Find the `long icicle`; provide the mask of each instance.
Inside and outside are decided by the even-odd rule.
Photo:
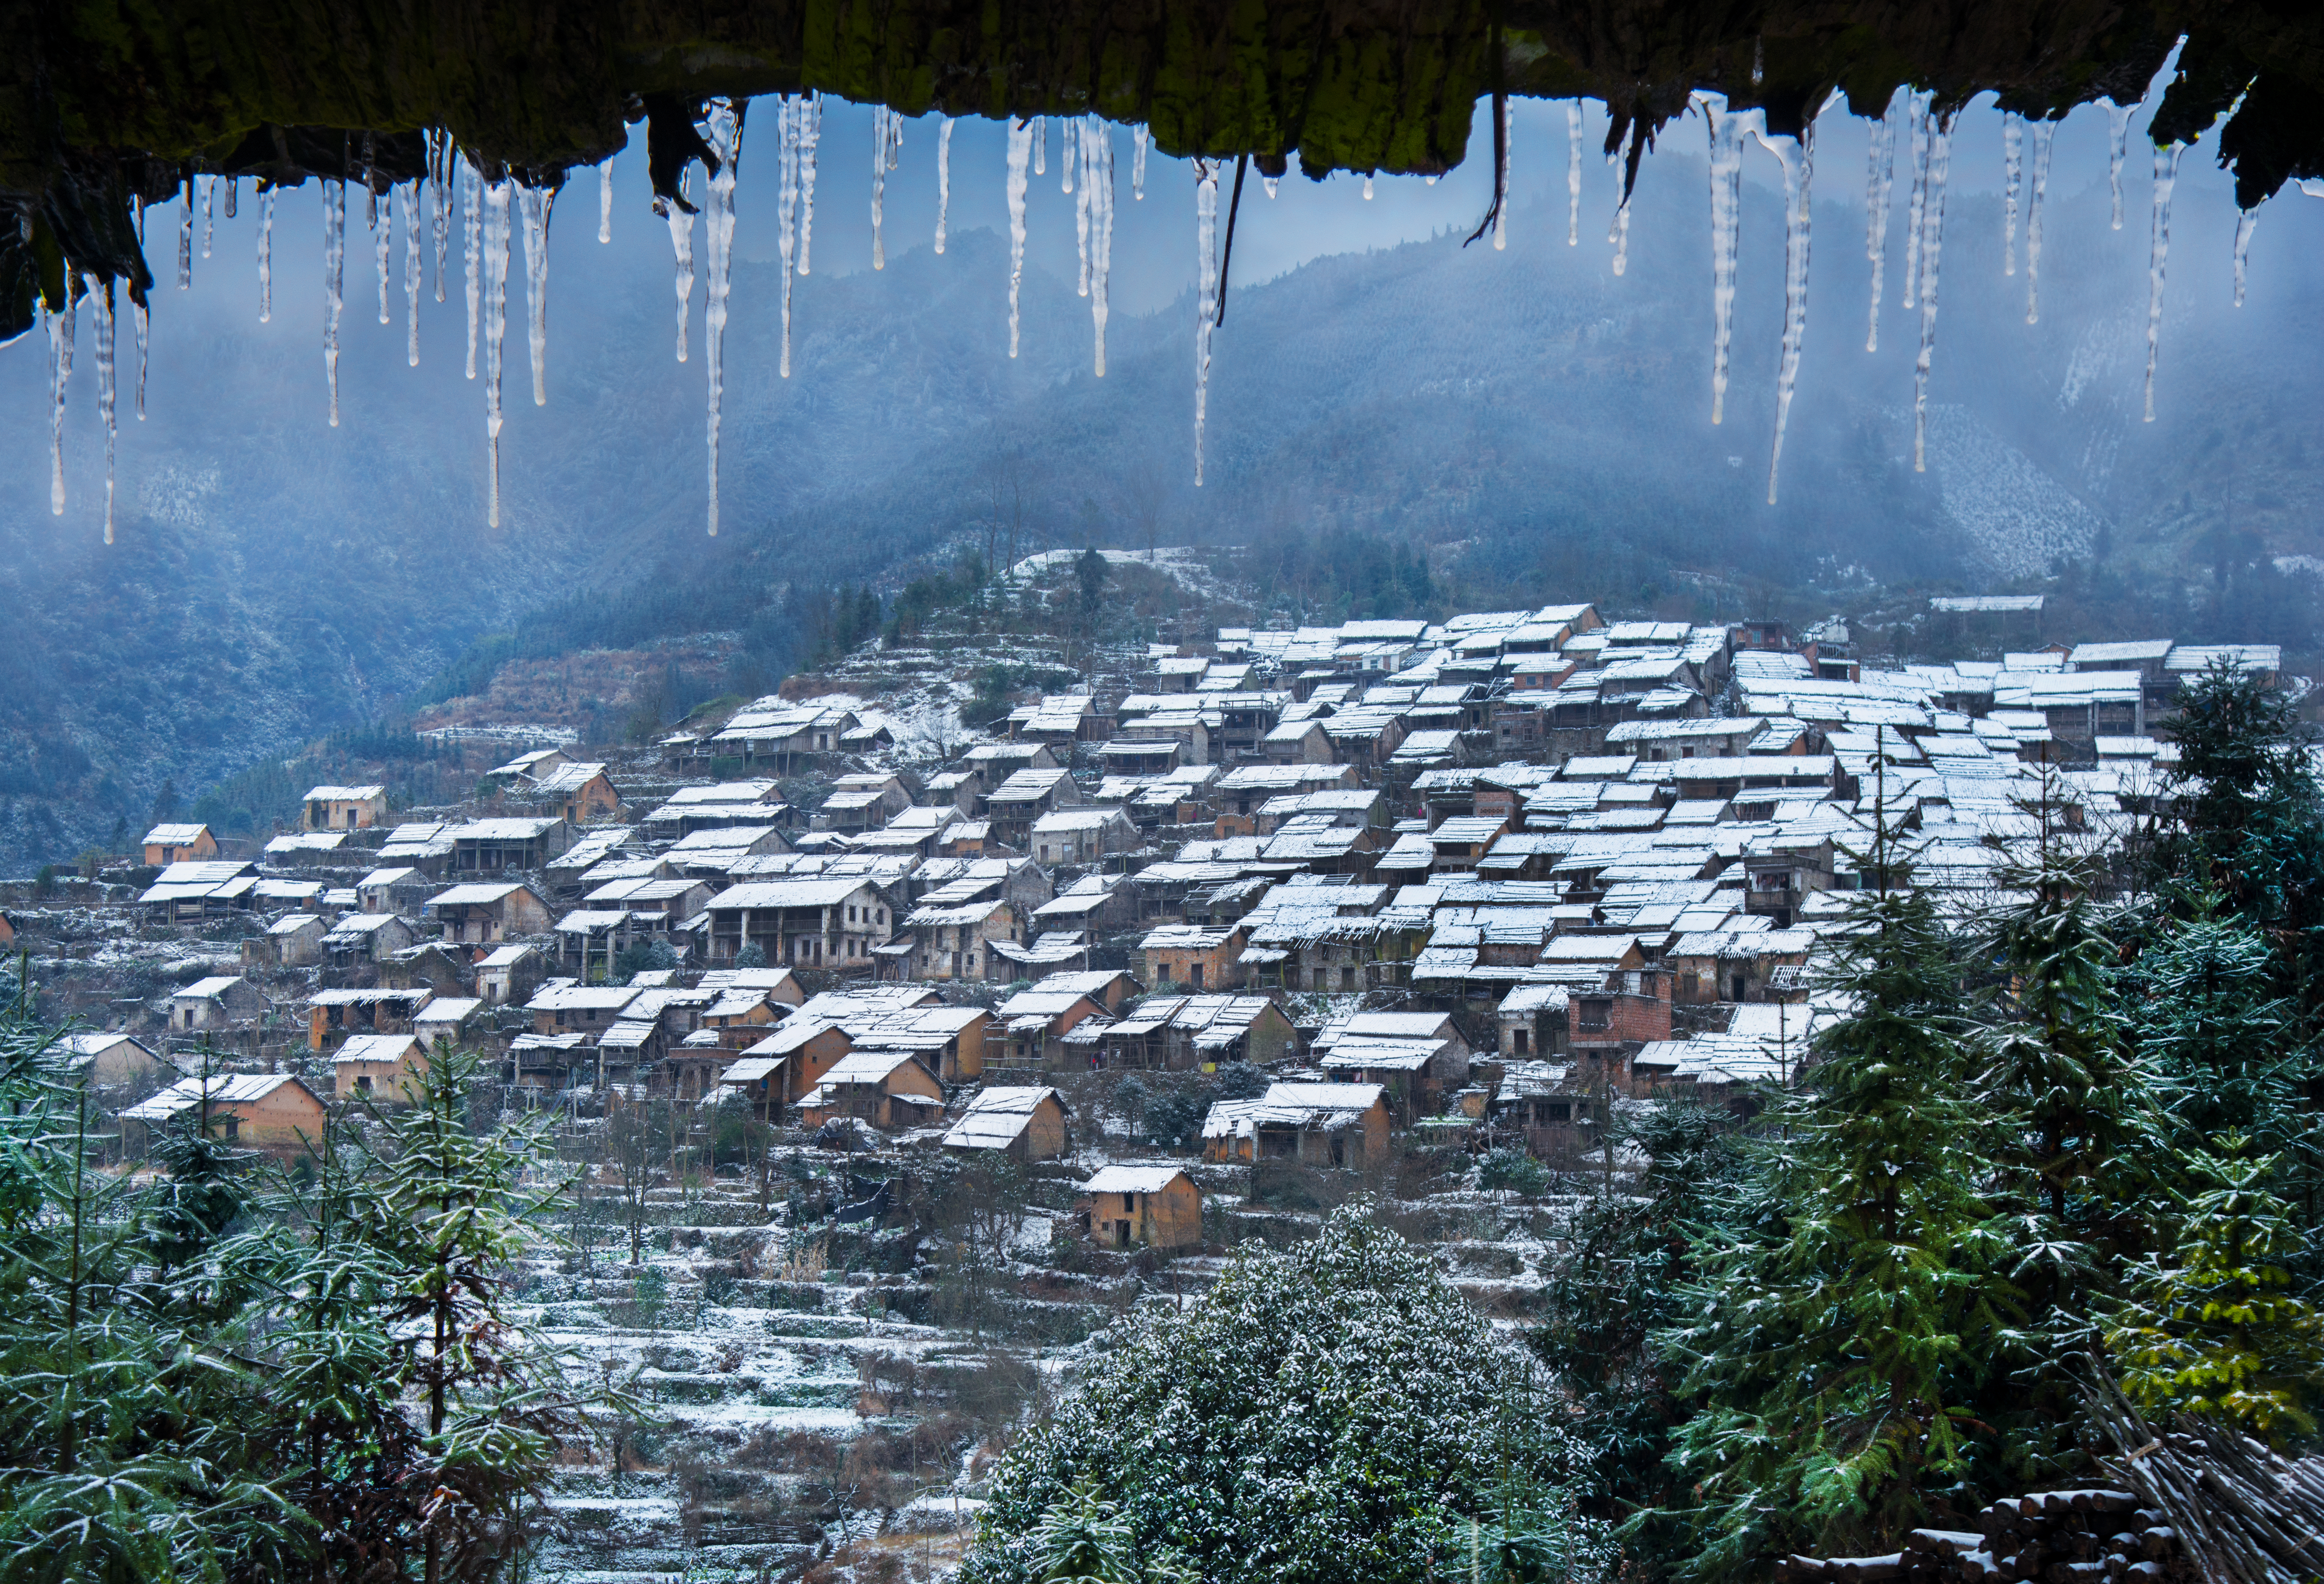
[[[438,304],[447,301],[446,271],[452,199],[452,170],[453,152],[448,133],[432,132],[428,134],[429,142],[429,182],[435,259],[434,298]]]
[[[231,221],[237,217],[238,177],[230,177],[226,180],[225,218]]]
[[[1722,97],[1705,95],[1703,100],[1710,144],[1709,163],[1711,205],[1714,333],[1711,376],[1713,401],[1711,421],[1714,425],[1723,423],[1723,399],[1728,386],[1738,249],[1741,134],[1757,112],[1729,112]]]
[[[378,202],[379,195],[367,190],[367,195],[372,200],[371,222],[374,234],[379,320],[382,325],[392,324],[391,291],[393,209],[391,189],[390,202]]]
[[[195,202],[193,177],[189,174],[182,179],[180,186],[181,213],[179,238],[179,290],[189,290],[191,283],[193,219]]]
[[[1031,128],[1026,121],[1012,121],[1008,130],[1006,192],[1010,241],[1010,268],[1009,288],[1009,346],[1010,358],[1018,357],[1019,342],[1019,307],[1026,233],[1027,169],[1031,147]]]
[[[1578,246],[1582,183],[1583,117],[1581,101],[1577,98],[1566,101],[1565,108],[1569,144],[1568,150],[1567,183],[1569,201],[1569,246]]]
[[[405,236],[404,283],[407,311],[407,366],[419,366],[419,335],[420,306],[423,283],[422,247],[420,225],[421,200],[420,183],[416,180],[398,187],[394,195],[400,201]]]
[[[271,321],[271,245],[277,197],[277,190],[270,184],[261,196],[261,219],[257,241],[257,256],[260,293],[260,320],[263,325]]]
[[[882,227],[885,177],[889,167],[888,144],[892,112],[876,104],[873,107],[873,133],[872,179],[871,200],[872,244],[872,265],[875,270],[884,269]]]
[[[2124,205],[2122,187],[2122,174],[2126,160],[2129,123],[2135,107],[2118,105],[2108,99],[2104,101],[2109,118],[2109,187],[2112,204],[2111,227],[2116,230],[2121,229],[2124,223]]]
[[[1870,267],[1870,298],[1867,352],[1877,352],[1882,298],[1885,288],[1885,265],[1894,182],[1894,161],[1899,105],[1904,90],[1894,94],[1880,120],[1872,127],[1868,161],[1866,255]]]
[[[1045,175],[1047,171],[1047,116],[1038,116],[1033,118],[1032,175]]]
[[[1780,357],[1775,421],[1768,482],[1767,504],[1776,505],[1780,462],[1799,368],[1807,318],[1812,212],[1812,193],[1816,125],[1810,117],[1799,140],[1769,137],[1762,129],[1757,133],[1759,143],[1779,160],[1784,170],[1785,236],[1785,314]]]
[[[1094,338],[1094,375],[1102,378],[1106,372],[1106,334],[1108,330],[1111,251],[1115,204],[1114,153],[1110,126],[1101,116],[1091,116],[1086,122],[1088,142],[1084,153],[1082,178],[1092,208],[1091,301]]]
[[[1087,117],[1075,117],[1061,120],[1060,164],[1064,171],[1065,190],[1074,195],[1077,261],[1077,296],[1088,297],[1090,283],[1090,235],[1092,220],[1090,186],[1085,181],[1077,192],[1074,187],[1074,173]]]
[[[2057,124],[2043,120],[2034,124],[2032,169],[2028,198],[2026,235],[2027,325],[2038,323],[2039,271],[2043,248],[2043,202],[2050,167],[2052,145]]]
[[[200,177],[203,223],[200,255],[206,260],[211,256],[215,225],[216,195],[220,180],[214,176]]]
[[[116,434],[115,395],[116,370],[115,348],[115,332],[112,283],[90,275],[84,278],[95,328],[99,412],[105,436],[105,464],[104,542],[109,546],[115,542],[115,513]]]
[[[2164,293],[2172,199],[2183,145],[2174,141],[2167,149],[2157,148],[2154,152],[2150,271],[2150,301],[2147,331],[2144,421],[2150,423],[2155,421],[2154,388]]]
[[[799,139],[805,107],[801,98],[786,95],[779,101],[777,153],[779,179],[777,214],[779,259],[780,271],[780,335],[779,358],[779,376],[788,379],[791,372],[791,319],[798,227]],[[940,217],[938,252],[942,236]]]
[[[503,348],[506,325],[506,291],[510,255],[510,227],[511,181],[504,179],[490,183],[484,193],[482,241],[484,277],[483,287],[488,459],[488,526],[501,526],[500,442],[503,424]]]
[[[51,514],[63,514],[66,496],[62,440],[66,404],[66,392],[72,369],[78,304],[70,275],[66,276],[65,301],[62,312],[46,316],[50,352],[50,393],[51,454]]]
[[[610,155],[599,164],[600,184],[600,209],[598,240],[601,245],[609,245],[611,240],[611,218],[613,202],[613,159]]]
[[[1507,245],[1509,177],[1509,156],[1513,153],[1515,99],[1504,95],[1501,105],[1501,147],[1504,155],[1496,172],[1494,208],[1493,246],[1497,250],[1505,250]]]
[[[2023,171],[2022,149],[2024,124],[2022,116],[2014,111],[2004,113],[2005,191],[2004,218],[2004,276],[2013,276],[2016,272],[2016,246]]]
[[[324,349],[328,387],[328,421],[331,428],[340,425],[338,384],[339,330],[344,305],[344,280],[346,181],[326,181],[322,186],[325,257],[326,320]]]
[[[484,186],[480,171],[471,160],[462,159],[459,167],[464,253],[466,329],[465,377],[471,380],[477,378],[476,357],[480,320],[480,296],[482,286],[482,254]]]
[[[2234,306],[2239,308],[2245,305],[2248,253],[2259,210],[2255,208],[2239,211],[2233,254]]]
[[[1150,127],[1141,123],[1134,129],[1132,171],[1133,201],[1142,201],[1145,190],[1148,152],[1150,140]]]
[[[659,199],[659,206],[666,216],[673,245],[676,316],[676,358],[682,363],[687,361],[690,305],[695,284],[695,266],[693,243],[694,215],[681,204]],[[679,194],[685,198],[691,177],[690,170],[680,175]]]
[[[1925,221],[1932,130],[1931,111],[1932,91],[1913,91],[1908,101],[1908,122],[1913,165],[1912,184],[1906,230],[1906,252],[1903,306],[1909,310],[1919,305],[1921,252],[1926,233]]]
[[[798,275],[804,277],[810,273],[811,241],[816,178],[817,150],[823,110],[823,95],[818,91],[807,98],[799,125],[800,134],[799,171],[800,189]]]
[[[523,228],[523,250],[527,281],[528,340],[535,405],[545,405],[546,301],[548,292],[549,228],[557,189],[521,187],[517,195]]]
[[[136,364],[134,404],[137,418],[142,423],[146,418],[146,378],[150,335],[150,315],[148,304],[138,296],[133,293],[131,302],[135,347]]]
[[[706,214],[708,275],[704,339],[707,385],[707,533],[715,537],[720,525],[720,449],[723,403],[723,344],[727,320],[734,227],[734,200],[743,117],[731,99],[713,100],[708,117],[709,142],[721,161],[717,172],[710,178]]]
[[[1922,320],[1915,366],[1914,434],[1914,471],[1924,472],[1928,382],[1932,361],[1938,304],[1938,284],[1946,182],[1949,172],[1950,127],[1933,116],[1931,121],[1923,237],[1920,251],[1920,302]]]
[[[938,207],[933,251],[940,255],[945,253],[949,196],[949,146],[953,136],[954,118],[948,116],[944,117],[939,130],[936,167],[938,191]]]
[[[1196,487],[1202,486],[1204,477],[1204,442],[1207,411],[1207,388],[1219,284],[1216,248],[1216,222],[1218,198],[1218,163],[1198,157],[1194,162],[1198,265],[1198,318],[1195,338],[1194,459]]]

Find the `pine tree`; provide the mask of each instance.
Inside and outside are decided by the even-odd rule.
[[[2197,1190],[2181,1200],[2177,1247],[2168,1255],[2152,1256],[2137,1269],[2130,1299],[2115,1313],[2106,1337],[2125,1396],[2152,1417],[2177,1411],[2227,1421],[2282,1445],[2288,1437],[2312,1435],[2317,1422],[2308,1405],[2324,1348],[2324,1313],[2290,1291],[2292,1278],[2283,1265],[2302,1244],[2284,1202],[2266,1190],[2276,1158],[2249,1153],[2248,1141],[2231,1134],[2218,1141],[2218,1153],[2199,1149],[2183,1153],[2184,1170]]]
[[[1869,869],[1883,890],[1852,912],[1835,982],[1854,1009],[1821,1036],[1803,1092],[1776,1106],[1758,1150],[1761,1183],[1740,1210],[1742,1231],[1703,1239],[1702,1276],[1684,1290],[1687,1321],[1661,1339],[1689,1369],[1680,1390],[1705,1403],[1676,1433],[1673,1463],[1681,1482],[1696,1487],[1697,1550],[1683,1570],[1696,1579],[1728,1576],[1775,1545],[1843,1553],[1894,1549],[1904,1531],[1923,1522],[1933,1492],[1958,1484],[1972,1466],[1978,1410],[2019,1301],[2007,1280],[2008,1237],[1979,1191],[1988,1143],[1983,1114],[1969,1098],[1959,968],[1926,892],[1886,890],[1903,868],[1883,841]]]

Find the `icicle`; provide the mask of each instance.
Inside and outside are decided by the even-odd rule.
[[[810,273],[811,237],[816,171],[816,154],[823,109],[823,97],[819,91],[805,101],[800,124],[800,197],[798,274],[803,277]]]
[[[2004,119],[2005,185],[2005,276],[2015,275],[2016,266],[2016,242],[2022,180],[2022,144],[2024,129],[2024,118],[2015,112],[2006,112]]]
[[[1924,472],[1928,380],[1932,360],[1938,303],[1939,270],[1945,192],[1950,160],[1950,126],[1931,116],[1921,247],[1919,251],[1919,296],[1922,319],[1915,367],[1914,428],[1914,471]]]
[[[1111,246],[1114,211],[1114,155],[1110,125],[1094,114],[1084,122],[1086,144],[1083,156],[1082,181],[1091,208],[1091,247],[1090,288],[1094,341],[1094,375],[1103,377],[1106,372],[1106,335],[1108,323]]]
[[[1218,163],[1198,157],[1195,162],[1198,274],[1198,317],[1195,338],[1194,481],[1198,487],[1204,483],[1207,390],[1213,334],[1217,316],[1219,281],[1216,251],[1216,223],[1218,201]]]
[[[1611,265],[1614,275],[1620,276],[1626,273],[1628,244],[1630,224],[1630,205],[1626,193],[1618,201],[1613,222],[1609,229],[1609,242],[1615,247]]]
[[[1870,301],[1867,352],[1877,352],[1893,184],[1898,96],[1895,95],[1871,134],[1868,161],[1866,252],[1870,267]]]
[[[2174,141],[2167,150],[2159,148],[2154,151],[2153,213],[2150,272],[2150,298],[2144,392],[2144,421],[2152,423],[2155,420],[2154,391],[2160,328],[2163,305],[2171,205],[2182,145]]]
[[[230,177],[226,181],[225,218],[231,220],[237,217],[238,179]]]
[[[65,506],[65,481],[62,462],[62,440],[67,388],[72,367],[78,303],[68,276],[62,313],[46,316],[50,347],[50,399],[51,427],[51,513],[61,516]]]
[[[1059,132],[1059,146],[1062,193],[1073,196],[1075,192],[1075,177],[1081,122],[1084,118],[1060,118]]]
[[[378,295],[379,323],[385,326],[392,323],[390,301],[392,221],[392,202],[382,206],[377,204],[377,194],[372,194],[375,210],[374,220],[374,245]]]
[[[517,197],[523,232],[523,250],[527,283],[529,350],[535,405],[545,405],[546,301],[549,267],[549,234],[556,189],[520,187]]]
[[[609,245],[611,240],[610,224],[613,203],[613,159],[610,156],[598,166],[600,177],[600,220],[598,231],[598,239],[601,245]]]
[[[146,375],[150,335],[150,315],[148,304],[133,297],[131,302],[136,356],[135,400],[136,415],[141,422],[146,417],[145,404]]]
[[[451,162],[453,155],[448,134],[432,132],[428,134],[429,145],[429,177],[435,260],[434,298],[439,304],[447,301],[445,276],[448,244],[451,202]]]
[[[1906,231],[1906,254],[1903,305],[1907,310],[1918,306],[1921,249],[1925,233],[1924,224],[1932,130],[1930,108],[1933,95],[1930,91],[1914,91],[1908,100],[1908,119],[1913,162],[1913,179]]]
[[[734,197],[742,127],[742,119],[731,99],[713,101],[708,118],[708,139],[721,163],[711,179],[706,211],[708,276],[705,329],[705,344],[707,385],[707,533],[715,537],[720,523],[720,449],[723,397],[723,341],[727,320],[734,224]],[[891,116],[891,136],[900,132],[900,120]]]
[[[2043,120],[2034,125],[2032,172],[2027,214],[2026,236],[2027,324],[2038,323],[2038,298],[2039,271],[2043,245],[2043,212],[2055,123]]]
[[[417,179],[396,189],[394,196],[401,199],[405,239],[404,283],[407,310],[407,366],[418,367],[420,308],[423,274],[420,223],[420,186]]]
[[[1713,425],[1723,423],[1723,402],[1728,384],[1738,249],[1741,134],[1747,127],[1765,125],[1761,112],[1729,112],[1722,96],[1704,95],[1703,101],[1710,143],[1709,163],[1712,218],[1714,337],[1712,367]]]
[[[1567,172],[1569,204],[1569,246],[1578,246],[1579,216],[1581,202],[1583,116],[1579,98],[1567,101],[1565,107],[1569,142]]]
[[[257,256],[261,301],[261,324],[271,322],[271,242],[277,197],[276,190],[270,186],[262,194],[261,222],[258,234]]]
[[[1506,250],[1508,210],[1509,160],[1513,153],[1515,98],[1504,97],[1502,105],[1501,145],[1505,154],[1496,172],[1496,194],[1493,206],[1495,220],[1493,230],[1493,245],[1496,250]]]
[[[328,422],[333,428],[340,425],[338,391],[339,329],[343,308],[346,200],[346,181],[327,181],[322,186],[325,257],[326,323],[324,346],[329,396]]]
[[[1033,120],[1032,174],[1037,175],[1046,174],[1046,161],[1047,140],[1047,117],[1036,116]]]
[[[1761,145],[1776,157],[1783,166],[1784,188],[1785,255],[1784,326],[1782,341],[1774,440],[1768,482],[1768,505],[1776,505],[1779,466],[1798,372],[1807,316],[1812,214],[1812,187],[1816,122],[1810,118],[1800,139],[1770,137],[1763,129],[1754,129]]]
[[[1085,297],[1089,295],[1090,268],[1091,188],[1085,181],[1075,196],[1075,225],[1077,253],[1077,295]],[[1065,172],[1065,190],[1073,191],[1072,173],[1082,138],[1085,135],[1085,116],[1061,123],[1060,163]]]
[[[2110,99],[2104,101],[2109,116],[2109,185],[2112,202],[2112,229],[2120,230],[2124,223],[2124,207],[2122,187],[2122,173],[2126,159],[2129,122],[2135,106],[2118,106]]]
[[[780,337],[779,367],[779,377],[788,378],[791,371],[791,310],[798,229],[799,131],[805,109],[802,100],[787,95],[779,101],[778,153],[779,188],[777,215],[779,256],[780,267]],[[942,252],[943,220],[940,202],[937,251]],[[938,170],[944,171],[941,153]]]
[[[203,176],[198,179],[200,185],[203,222],[201,249],[201,256],[206,260],[211,256],[215,223],[216,194],[218,180],[214,176]]]
[[[891,114],[884,106],[874,106],[872,199],[872,266],[876,271],[884,268],[882,227],[885,176],[890,166],[888,145]]]
[[[488,525],[496,529],[501,524],[500,440],[503,424],[503,347],[506,325],[506,290],[510,255],[510,208],[512,182],[505,179],[491,183],[485,190],[482,228],[483,294],[488,453]]]
[[[1368,171],[1364,176],[1362,196],[1365,201],[1372,201],[1374,197],[1373,175]]]
[[[84,277],[97,337],[96,346],[99,409],[106,440],[104,542],[109,546],[115,540],[115,498],[116,440],[115,327],[111,283],[91,275]]]
[[[2238,308],[2245,305],[2247,259],[2250,244],[2258,216],[2258,210],[2255,208],[2239,212],[2234,246],[2234,305]]]
[[[693,237],[695,216],[678,204],[666,202],[660,205],[666,216],[673,244],[677,337],[676,357],[681,363],[687,361],[690,303],[695,283]],[[684,197],[690,183],[690,171],[680,177],[680,195]]]
[[[1010,356],[1013,358],[1019,355],[1020,289],[1026,238],[1027,165],[1032,144],[1032,131],[1028,122],[1011,122],[1008,132],[1007,199],[1010,240],[1010,266],[1009,301]]]
[[[1262,177],[1262,182],[1267,196],[1271,201],[1277,197],[1278,179],[1272,177]],[[1434,178],[1429,179],[1433,185]]]
[[[466,318],[466,378],[475,379],[480,308],[484,187],[480,172],[471,161],[462,160],[460,167],[461,199]]]
[[[938,255],[945,252],[949,195],[949,145],[953,135],[954,118],[946,116],[940,125],[937,153],[938,211],[936,221],[934,250]]]
[[[190,289],[194,203],[193,179],[189,175],[181,184],[181,216],[179,237],[179,290]]]
[[[1148,151],[1150,140],[1150,128],[1142,123],[1134,129],[1132,174],[1133,201],[1143,201]]]

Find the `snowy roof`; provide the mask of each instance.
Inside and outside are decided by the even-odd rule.
[[[147,832],[143,839],[143,845],[175,846],[190,845],[198,841],[208,827],[199,823],[160,823]]]
[[[214,999],[234,986],[244,982],[242,976],[215,976],[202,978],[175,992],[173,999]]]
[[[1175,1180],[1185,1178],[1186,1174],[1176,1167],[1138,1167],[1113,1165],[1101,1169],[1081,1186],[1087,1193],[1153,1193],[1162,1191]]]
[[[316,785],[308,791],[303,801],[358,801],[383,799],[385,790],[383,785],[374,784],[355,785]]]
[[[334,1063],[391,1062],[401,1061],[420,1044],[412,1035],[364,1034],[351,1037],[334,1055]]]
[[[264,1099],[287,1084],[306,1087],[291,1075],[213,1075],[209,1078],[207,1097],[211,1105],[248,1104]],[[180,1080],[121,1114],[124,1118],[148,1122],[165,1120],[198,1107],[205,1098],[204,1080],[198,1076]]]
[[[528,887],[517,883],[470,883],[454,886],[428,900],[425,906],[431,909],[446,906],[467,906],[488,905],[505,901],[518,892],[529,891]]]
[[[1061,1109],[1067,1109],[1056,1088],[1044,1086],[1014,1086],[983,1089],[972,1098],[965,1111],[941,1142],[946,1146],[955,1148],[1005,1148],[1024,1132],[1043,1099],[1056,1099]]]

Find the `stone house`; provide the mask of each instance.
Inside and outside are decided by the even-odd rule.
[[[180,1070],[141,1041],[122,1033],[86,1033],[65,1035],[57,1044],[68,1069],[82,1084],[99,1091],[134,1091],[162,1080],[174,1081],[183,1076]]]
[[[953,906],[919,906],[904,919],[903,929],[909,940],[909,953],[890,953],[899,977],[932,980],[985,979],[1013,969],[989,949],[994,941],[1021,942],[1023,931],[1015,905],[1004,899],[995,898]]]
[[[553,923],[548,904],[531,887],[516,882],[460,884],[431,898],[423,911],[440,923],[447,944],[498,945],[515,937],[548,933]]]
[[[476,963],[476,990],[487,1005],[523,1005],[546,977],[549,965],[546,956],[536,947],[521,944],[501,945]]]
[[[290,913],[271,922],[263,935],[242,942],[242,957],[246,967],[290,968],[313,966],[321,960],[327,931],[322,917],[313,913]]]
[[[1197,992],[1231,988],[1241,981],[1240,956],[1249,933],[1240,923],[1222,929],[1208,929],[1188,924],[1164,925],[1148,932],[1139,943],[1145,968],[1145,982],[1158,990],[1166,987],[1182,987]]]
[[[1138,829],[1122,809],[1079,808],[1052,811],[1034,820],[1029,831],[1033,857],[1039,863],[1078,866],[1096,863],[1104,857],[1135,850],[1142,842]]]
[[[266,999],[254,985],[240,976],[213,976],[198,980],[171,995],[169,1025],[174,1033],[240,1031],[254,1028],[268,1008]]]
[[[348,966],[358,962],[380,964],[415,944],[413,927],[400,915],[390,912],[357,912],[342,915],[322,941],[324,954],[334,966]]]

